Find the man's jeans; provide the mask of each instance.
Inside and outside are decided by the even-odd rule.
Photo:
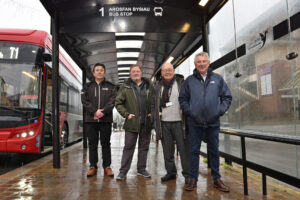
[[[198,181],[199,169],[199,160],[200,150],[202,138],[203,133],[206,132],[208,151],[210,157],[211,171],[214,181],[219,180],[221,177],[219,171],[219,135],[220,127],[206,127],[206,128],[198,126],[189,126],[190,152],[190,170],[191,178],[197,181]]]

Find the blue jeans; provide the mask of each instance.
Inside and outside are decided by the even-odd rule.
[[[207,128],[196,126],[189,126],[190,150],[190,172],[191,178],[197,181],[198,181],[199,169],[199,160],[200,150],[203,133],[206,132],[208,151],[210,157],[211,171],[214,181],[219,180],[221,177],[219,171],[219,135],[220,127],[205,127]]]

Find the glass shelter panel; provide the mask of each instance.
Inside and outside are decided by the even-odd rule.
[[[234,43],[234,26],[233,19],[232,6],[232,2],[228,1],[220,11],[209,21],[208,28],[208,33],[209,51],[210,59],[211,63],[220,58],[235,48]]]
[[[264,135],[264,132],[287,135],[300,135],[299,130],[300,126],[300,96],[299,92],[300,84],[300,72],[299,57],[292,60],[286,59],[286,55],[292,52],[300,52],[299,40],[300,36],[299,29],[295,28],[295,16],[300,14],[300,1],[294,0],[271,0],[261,1],[259,0],[247,1],[229,0],[221,10],[209,23],[209,52],[212,63],[217,60],[226,56],[238,47],[245,46],[245,52],[237,59],[238,52],[235,52],[235,59],[219,67],[215,72],[221,74],[224,78],[232,92],[233,99],[231,107],[228,111],[221,119],[221,123],[222,127],[238,128],[245,130],[252,130],[260,132]],[[295,176],[299,177],[299,148],[293,145],[283,144],[247,139],[246,145],[247,151],[247,159],[252,162]],[[220,134],[220,150],[235,156],[240,155],[240,141],[235,137],[228,137]],[[242,75],[237,78],[235,76],[236,72]],[[286,22],[285,27],[279,25]],[[291,18],[291,22],[287,23],[289,17]],[[276,153],[276,148],[281,150]],[[221,24],[227,24],[224,26],[218,26]]]

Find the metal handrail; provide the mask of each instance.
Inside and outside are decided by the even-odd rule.
[[[248,130],[234,129],[222,128],[219,133],[223,133],[231,135],[242,136],[250,138],[265,140],[275,142],[277,142],[289,144],[300,145],[300,136],[288,135],[281,134],[277,134],[265,132],[261,132]]]
[[[247,161],[246,156],[246,149],[245,138],[249,138],[269,141],[283,143],[296,145],[300,145],[300,136],[287,135],[270,133],[266,132],[261,132],[248,130],[221,128],[220,133],[237,136],[241,138],[241,143],[242,157],[241,159],[231,155],[221,152],[220,151],[220,155],[229,158],[233,158],[237,163],[242,164],[243,168],[244,195],[248,195],[247,168],[249,164],[251,166],[249,167],[262,173],[262,187],[263,195],[267,195],[266,176],[266,171],[269,176],[274,178],[300,188],[300,179],[296,178],[284,173],[276,171],[265,166],[258,165],[258,164]]]

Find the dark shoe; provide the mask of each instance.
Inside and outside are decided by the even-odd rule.
[[[93,166],[91,166],[87,174],[87,177],[91,177],[97,174],[97,168]]]
[[[148,170],[141,170],[143,171],[138,171],[137,174],[138,176],[142,176],[146,178],[151,178],[151,175],[146,171]]]
[[[230,188],[224,184],[222,180],[216,180],[218,181],[214,181],[214,187],[223,192],[229,192],[230,190]]]
[[[163,182],[171,180],[176,179],[176,174],[167,174],[161,178],[162,183]]]
[[[187,185],[190,179],[191,178],[187,177],[185,179],[185,185]]]
[[[190,178],[187,185],[185,186],[185,190],[189,191],[193,191],[194,189],[197,185],[197,181],[191,178]]]
[[[104,173],[108,176],[109,176],[113,177],[114,175],[113,171],[112,171],[111,167],[107,166],[109,167],[107,167],[104,169]]]
[[[120,172],[118,176],[117,175],[116,180],[125,180],[126,178],[126,174],[121,172]]]

